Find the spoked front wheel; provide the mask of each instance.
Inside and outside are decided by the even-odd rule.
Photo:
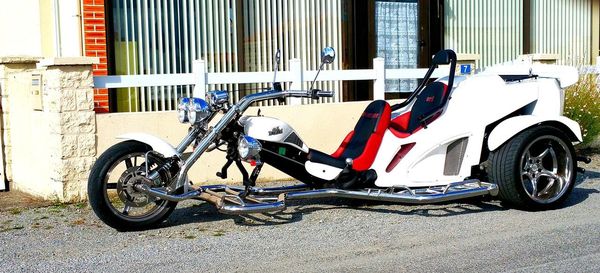
[[[562,203],[568,197],[574,186],[576,177],[576,163],[574,159],[574,148],[566,135],[556,128],[549,126],[537,126],[524,131],[506,143],[499,149],[491,154],[492,168],[490,175],[491,182],[498,184],[500,190],[499,195],[502,200],[519,208],[536,210],[553,208]]]
[[[136,185],[145,184],[151,187],[160,187],[170,180],[170,173],[162,172],[158,181],[152,181],[145,179],[146,167],[150,170],[162,164],[161,160],[155,157],[148,157],[148,164],[146,164],[146,153],[151,151],[151,147],[143,143],[135,141],[125,141],[111,147],[99,157],[91,171],[88,183],[88,195],[91,206],[97,216],[106,224],[118,230],[125,231],[138,230],[150,228],[160,223],[168,217],[176,207],[177,203],[152,197],[138,191]]]

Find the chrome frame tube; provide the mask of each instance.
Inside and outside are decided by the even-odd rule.
[[[196,148],[192,153],[189,158],[185,161],[177,175],[177,180],[175,185],[175,189],[179,188],[185,185],[187,178],[187,173],[192,166],[214,141],[220,133],[235,117],[238,113],[236,104],[221,118],[221,119],[214,127],[209,129]]]
[[[299,185],[285,186],[280,187],[260,188],[251,188],[250,191],[251,194],[256,195],[262,196],[269,195],[278,195],[278,194],[291,192],[298,191],[308,190],[310,189],[308,185],[302,184],[297,184]],[[246,189],[243,187],[229,186],[228,188],[239,191],[242,191]]]
[[[192,125],[192,130],[190,130],[186,136],[180,143],[176,148],[178,155],[181,155],[192,143],[197,137],[201,131],[201,130],[200,126],[198,126],[194,125],[193,127]]]
[[[165,191],[164,191],[157,189],[150,188],[149,186],[144,184],[140,184],[140,185],[136,187],[136,190],[154,197],[157,197],[165,200],[177,202],[183,201],[189,199],[198,197],[201,193],[201,191],[197,190],[192,191],[182,194],[178,195],[170,194]]]

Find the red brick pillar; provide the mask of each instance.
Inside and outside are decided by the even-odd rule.
[[[83,12],[84,46],[85,56],[90,57],[99,57],[99,64],[93,65],[93,76],[103,76],[108,75],[107,48],[106,34],[105,9],[104,0],[83,0]],[[108,112],[109,108],[108,89],[94,89],[94,110],[98,113]]]

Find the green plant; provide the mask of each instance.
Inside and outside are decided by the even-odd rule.
[[[565,92],[565,101],[564,116],[568,117],[578,122],[581,127],[583,138],[583,144],[586,145],[596,140],[600,133],[600,89],[598,83],[598,74],[583,74],[575,85],[569,87]]]
[[[22,213],[22,209],[18,208],[12,208],[9,210],[10,214],[15,215],[21,214]]]

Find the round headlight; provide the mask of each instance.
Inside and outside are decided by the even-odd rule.
[[[250,160],[255,160],[261,150],[261,145],[259,141],[249,136],[241,136],[238,142],[238,152],[241,159],[245,161]]]
[[[212,91],[207,93],[206,98],[209,103],[213,108],[217,108],[221,106],[222,104],[227,103],[229,99],[229,95],[227,91]]]
[[[189,105],[188,118],[190,122],[190,123],[195,124],[200,122],[204,120],[210,116],[211,112],[210,107],[209,107],[207,102],[202,99],[198,98],[193,98],[190,103]]]
[[[178,112],[178,118],[181,123],[185,123],[189,121],[188,116],[189,107],[190,103],[190,98],[184,97],[183,97],[179,99],[178,109],[177,114]]]

